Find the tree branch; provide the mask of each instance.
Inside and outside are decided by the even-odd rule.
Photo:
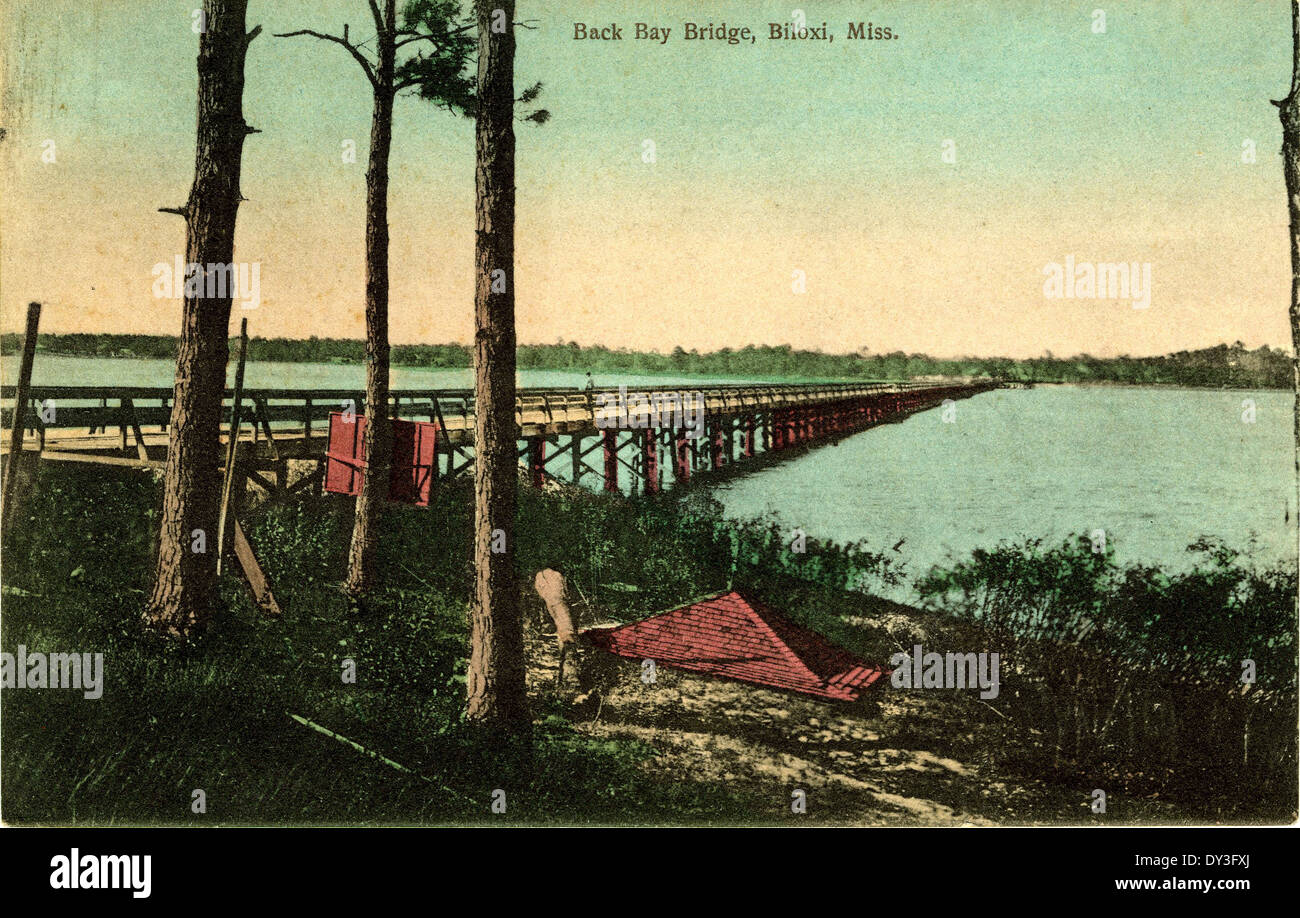
[[[409,37],[396,42],[394,48],[396,50],[413,43],[425,40],[432,41],[436,41],[437,37],[431,34],[414,34]]]
[[[170,207],[157,208],[159,212],[175,214],[188,219],[188,210],[184,207],[178,207],[174,208]]]
[[[383,35],[385,32],[384,18],[379,9],[377,0],[368,0],[369,5],[378,35]]]
[[[262,26],[259,24],[253,28],[250,32],[245,35],[245,46],[251,43],[261,32]]]
[[[399,49],[404,46],[422,40],[427,40],[436,42],[441,39],[465,33],[476,27],[476,23],[471,22],[454,29],[449,29],[445,33],[438,35],[431,33],[423,33],[410,29],[400,29],[394,34],[399,37],[407,36],[396,43],[395,49]]]
[[[344,38],[317,32],[313,30],[304,29],[288,33],[278,33],[274,36],[283,38],[301,36],[307,36],[336,43],[346,48],[362,68],[371,84],[377,88],[378,84],[376,75],[370,63],[360,52],[357,47]]]

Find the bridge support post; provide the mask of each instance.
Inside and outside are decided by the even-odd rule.
[[[710,466],[713,471],[720,471],[724,464],[724,456],[723,452],[725,439],[723,423],[730,423],[725,421],[714,422],[711,429],[709,446],[710,458]]]
[[[603,487],[606,492],[618,492],[618,460],[617,456],[618,446],[617,438],[619,433],[616,428],[606,429],[602,432],[604,469],[604,478]]]
[[[651,494],[657,494],[661,490],[658,456],[658,435],[656,429],[652,428],[642,431],[642,457],[644,472],[644,493]]]
[[[742,437],[742,453],[744,458],[748,459],[754,457],[755,423],[755,417],[752,413],[746,415],[743,420]]]
[[[533,437],[528,439],[529,454],[530,481],[532,486],[539,489],[544,485],[546,442],[545,437]]]
[[[676,483],[682,484],[689,481],[692,469],[691,464],[692,445],[687,437],[685,429],[679,428],[674,431],[674,475]]]
[[[572,483],[575,485],[580,485],[582,470],[582,435],[574,433],[570,439],[571,465],[571,471]]]

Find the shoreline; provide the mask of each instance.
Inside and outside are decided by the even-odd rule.
[[[982,379],[991,377],[977,375],[970,377],[938,377],[928,374],[901,377],[895,380],[884,380],[873,377],[826,377],[795,375],[705,373],[688,371],[650,371],[625,368],[602,368],[598,366],[581,369],[529,365],[520,361],[516,370],[532,372],[580,375],[585,373],[671,379],[723,380],[756,383],[814,383],[909,382],[956,378]],[[1032,387],[1059,387],[1241,392],[1253,391],[1284,392],[1294,391],[1290,385],[1200,385],[1181,382],[1136,382],[1103,379],[1081,380],[1044,380],[1005,378],[1007,383]],[[169,362],[171,358],[116,354],[104,355],[71,353],[46,350],[38,346],[37,357],[92,360]],[[321,360],[293,359],[257,360],[250,358],[249,364],[274,364],[356,368],[364,371],[365,361],[338,358]],[[473,373],[473,365],[441,366],[393,361],[389,364],[392,369],[461,372]],[[6,361],[15,355],[2,351],[0,359]]]

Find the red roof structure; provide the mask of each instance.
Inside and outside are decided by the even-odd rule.
[[[618,627],[588,629],[582,634],[595,646],[624,657],[653,660],[657,664],[840,701],[853,701],[883,674],[883,670],[871,666],[812,631],[790,621],[753,598],[734,591]]]

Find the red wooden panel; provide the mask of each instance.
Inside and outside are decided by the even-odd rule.
[[[324,488],[327,492],[354,496],[360,493],[362,470],[365,466],[363,437],[366,423],[364,416],[336,412],[330,414],[329,437],[326,454],[327,460]]]
[[[432,423],[393,420],[393,449],[389,483],[389,500],[426,507],[429,503],[436,459],[437,425]]]
[[[396,502],[428,506],[436,460],[437,426],[431,423],[393,420],[393,448],[389,482],[389,499]],[[360,492],[362,472],[366,465],[364,442],[366,418],[357,414],[350,422],[343,413],[331,413],[330,420],[325,486],[327,492],[355,496]]]

